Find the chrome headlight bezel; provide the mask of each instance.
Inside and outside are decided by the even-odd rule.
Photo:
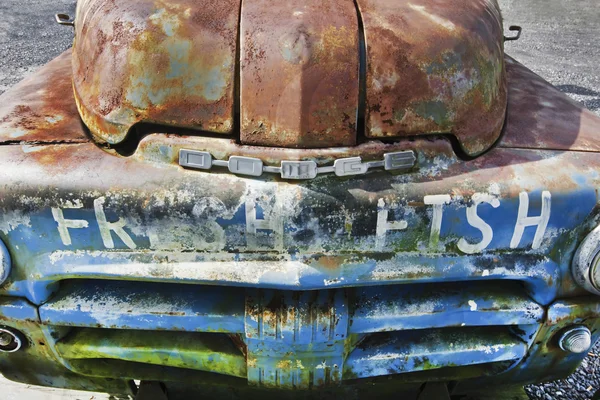
[[[4,284],[10,274],[11,266],[11,258],[8,249],[0,238],[0,286]]]
[[[590,292],[600,296],[600,226],[598,226],[587,235],[575,253],[572,263],[572,273],[574,278],[577,283]]]

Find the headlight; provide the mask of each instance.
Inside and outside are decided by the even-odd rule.
[[[10,255],[7,248],[4,244],[0,238],[0,285],[2,285],[9,276],[11,266],[11,262]]]
[[[575,254],[572,265],[572,272],[575,279],[582,287],[595,294],[600,295],[600,225],[587,235]]]
[[[22,335],[14,330],[10,328],[0,327],[0,352],[5,352],[10,353],[18,351],[23,346],[23,341],[20,336]]]
[[[591,342],[592,338],[590,330],[584,326],[576,326],[570,328],[563,332],[559,340],[559,347],[564,351],[575,353],[583,353],[589,350],[592,344]]]

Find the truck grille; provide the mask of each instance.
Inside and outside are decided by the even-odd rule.
[[[314,291],[297,291],[106,280],[71,280],[61,282],[60,291],[40,309],[40,317],[53,333],[55,353],[69,369],[85,374],[120,377],[131,373],[120,367],[134,363],[139,366],[130,371],[150,371],[154,368],[173,368],[212,373],[247,379],[249,383],[257,386],[304,389],[353,379],[402,374],[406,377],[416,372],[444,368],[459,369],[463,367],[496,365],[495,372],[509,368],[524,357],[544,315],[544,308],[529,299],[520,281],[482,281],[353,287]]]

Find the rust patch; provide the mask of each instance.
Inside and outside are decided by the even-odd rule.
[[[99,141],[114,144],[121,142],[133,124],[140,122],[148,122],[226,134],[232,133],[233,115],[236,47],[240,0],[205,1],[201,3],[191,0],[147,0],[132,2],[120,2],[112,0],[89,0],[79,3],[73,59],[75,95],[83,120]]]
[[[389,0],[359,0],[367,44],[366,133],[369,137],[395,137],[444,133],[451,133],[457,137],[464,151],[470,155],[477,155],[490,147],[499,136],[504,120],[507,99],[503,57],[503,37],[500,11],[496,0],[480,0],[465,2],[440,2],[433,0],[423,0],[416,2],[400,2]]]
[[[299,147],[308,148],[355,145],[356,141],[357,110],[359,89],[358,84],[358,21],[354,3],[349,0],[335,0],[324,2],[313,0],[298,3],[282,2],[270,0],[251,0],[243,3],[241,41],[241,143],[279,147]]]
[[[338,272],[339,267],[343,264],[345,260],[344,257],[336,256],[325,255],[315,256],[315,264],[312,264],[318,266],[326,270],[334,272]]]
[[[0,96],[0,142],[38,143],[61,142],[59,143],[85,142],[89,140],[82,128],[73,97],[70,78],[71,74],[70,52],[69,50],[40,69],[37,73],[32,75]]]

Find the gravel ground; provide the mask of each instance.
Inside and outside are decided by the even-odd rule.
[[[528,386],[524,388],[531,399],[541,399],[545,400],[558,399],[591,399],[596,391],[600,390],[600,340],[579,367],[573,374],[566,379],[534,385]]]
[[[523,27],[522,37],[519,41],[506,43],[507,52],[589,109],[600,115],[600,8],[597,0],[499,0],[504,14],[506,26],[515,24]],[[58,12],[74,13],[75,0],[0,0],[0,12],[3,17],[0,21],[0,94],[69,47],[72,40],[72,29],[54,24],[53,15]],[[579,369],[567,379],[560,381],[528,386],[526,390],[531,399],[591,399],[594,391],[600,389],[600,341],[592,350]],[[92,398],[92,394],[43,389],[8,383],[0,377],[0,400],[19,399]]]
[[[29,74],[70,47],[72,42],[72,28],[55,24],[54,15],[59,12],[74,14],[76,1],[72,0],[0,0],[0,12],[2,16],[0,20],[0,94]]]

